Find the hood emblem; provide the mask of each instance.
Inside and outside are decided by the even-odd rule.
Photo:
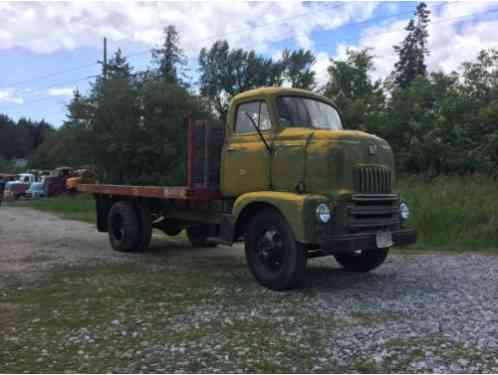
[[[376,154],[377,150],[377,145],[373,144],[369,145],[369,154],[372,155]]]

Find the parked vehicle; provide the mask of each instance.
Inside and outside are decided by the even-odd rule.
[[[60,194],[66,191],[66,180],[73,176],[73,169],[70,167],[60,167],[55,169],[51,172],[49,176],[45,177],[45,181],[47,194],[49,196]]]
[[[95,183],[96,179],[95,173],[89,169],[80,169],[74,172],[74,177],[71,177],[66,180],[66,190],[70,192],[76,192],[79,184],[91,184]]]
[[[46,188],[46,184],[42,182],[35,182],[30,185],[30,186],[26,192],[25,195],[26,198],[30,198],[35,199],[45,197],[47,197]]]
[[[255,278],[263,285],[276,290],[295,287],[303,280],[307,259],[332,254],[347,271],[368,272],[385,262],[390,247],[416,243],[416,230],[405,228],[410,209],[394,190],[394,158],[389,144],[383,139],[363,132],[343,130],[341,116],[330,99],[303,90],[280,88],[262,88],[237,95],[231,102],[224,132],[207,125],[206,121],[189,121],[188,148],[188,187],[152,187],[96,184],[78,186],[80,191],[94,194],[96,200],[97,230],[108,233],[111,246],[118,251],[140,251],[148,247],[153,226],[170,235],[178,235],[184,228],[193,246],[214,246],[220,243],[230,245],[239,240],[244,240],[247,263]]]
[[[37,181],[36,176],[30,173],[23,173],[16,176],[15,180],[7,182],[5,186],[5,190],[4,194],[5,198],[11,198],[16,200],[24,196],[29,187],[32,183]]]

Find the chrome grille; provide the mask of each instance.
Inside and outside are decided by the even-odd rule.
[[[353,169],[353,188],[356,193],[363,193],[386,194],[391,193],[391,188],[392,180],[390,168],[379,166],[361,166]]]
[[[399,216],[399,197],[395,194],[387,194],[369,195],[354,194],[351,202],[348,208],[349,218],[349,228],[353,231],[367,231],[376,230],[384,228],[394,228],[398,227],[400,223]]]

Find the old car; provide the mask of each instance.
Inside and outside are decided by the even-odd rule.
[[[25,193],[25,197],[27,198],[31,198],[35,199],[45,197],[47,197],[46,186],[46,184],[42,182],[33,182]]]
[[[30,173],[24,173],[16,175],[16,180],[7,182],[5,186],[5,190],[4,194],[5,198],[11,198],[16,200],[24,196],[29,187],[33,182],[37,182],[37,179],[35,175]]]
[[[74,175],[73,168],[69,167],[60,167],[53,170],[50,175],[45,178],[45,182],[47,191],[47,195],[50,196],[56,195],[62,193],[66,191],[66,180]]]
[[[95,173],[90,169],[78,169],[74,174],[76,175],[73,177],[71,177],[66,180],[66,187],[67,191],[72,192],[77,192],[77,188],[79,184],[91,184],[95,183],[96,179]]]

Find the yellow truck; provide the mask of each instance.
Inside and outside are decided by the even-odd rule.
[[[95,195],[98,231],[108,232],[111,245],[116,251],[141,251],[149,245],[152,227],[158,228],[170,235],[176,235],[185,229],[193,246],[231,245],[242,239],[245,243],[245,254],[250,270],[259,283],[274,290],[288,289],[300,285],[304,278],[307,258],[331,255],[349,272],[367,272],[381,265],[387,257],[390,247],[416,243],[416,230],[405,227],[411,210],[393,190],[395,176],[393,153],[388,143],[379,137],[358,131],[344,130],[339,111],[329,99],[307,91],[287,88],[261,88],[236,95],[231,102],[225,128],[220,130],[200,120],[189,122],[188,141],[188,184],[181,187],[105,185],[101,184],[79,185],[79,190]]]

